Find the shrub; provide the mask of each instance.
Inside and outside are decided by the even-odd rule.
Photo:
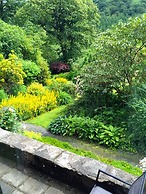
[[[19,92],[20,93],[26,93],[26,86],[24,85],[14,85],[14,87],[13,85],[9,91],[10,95],[12,95],[17,96]]]
[[[53,77],[57,78],[60,77],[58,78],[62,77],[60,78],[66,78],[66,79],[71,81],[74,80],[74,79],[76,76],[75,72],[72,70],[69,72],[62,73],[54,75],[53,76]]]
[[[63,91],[68,93],[74,97],[75,95],[75,84],[71,81],[66,80],[68,79],[62,78],[57,78],[55,79],[48,79],[46,80],[46,84],[49,90],[62,91]]]
[[[141,152],[146,153],[146,100],[145,96],[146,94],[146,88],[145,86],[135,89],[137,90],[133,97],[129,103],[130,111],[128,126],[129,138],[131,142],[137,150]]]
[[[59,105],[65,105],[71,103],[73,100],[71,96],[67,93],[62,91],[61,90],[58,94],[57,100]]]
[[[46,90],[43,96],[37,96],[29,94],[18,94],[18,96],[12,96],[7,100],[2,100],[1,105],[0,103],[0,108],[6,107],[12,105],[15,109],[19,116],[22,120],[26,120],[30,118],[32,118],[41,114],[47,111],[49,111],[56,107],[57,105],[56,93],[52,91],[51,92]]]
[[[20,125],[18,117],[15,110],[13,108],[9,107],[4,107],[4,108],[0,110],[0,127],[5,130],[11,131],[14,132],[12,131],[17,131],[19,129]]]
[[[70,66],[69,65],[62,62],[54,62],[50,64],[50,70],[52,74],[57,74],[65,72],[69,72],[70,70]]]
[[[37,50],[36,59],[36,63],[39,67],[41,71],[39,74],[38,79],[39,83],[43,83],[41,84],[45,85],[45,80],[49,78],[47,77],[50,77],[51,73],[49,70],[47,61],[42,57],[42,53],[41,52]]]
[[[58,92],[62,90],[62,86],[63,84],[58,82],[54,79],[47,79],[46,82],[47,87],[49,90],[53,90],[58,91]]]
[[[35,82],[33,83],[29,86],[27,88],[27,93],[30,94],[38,96],[39,95],[43,95],[44,94],[46,90],[44,86],[42,84]]]
[[[69,94],[73,97],[75,97],[76,93],[76,85],[71,81],[69,81],[65,84],[64,84],[62,89],[63,91],[68,93]]]
[[[6,92],[2,89],[0,89],[0,101],[1,103],[2,99],[6,99],[7,97],[7,96]]]
[[[39,66],[38,65],[31,61],[22,61],[23,67],[23,71],[25,72],[26,76],[24,79],[24,83],[25,85],[29,85],[33,82],[37,82],[38,80],[38,75],[40,74],[41,70]]]
[[[2,58],[4,59],[0,60],[0,87],[4,89],[6,90],[4,91],[7,91],[8,94],[10,89],[11,91],[11,88],[15,85],[22,85],[23,83],[23,79],[25,76],[25,74],[22,68],[22,65],[18,58],[14,53],[12,50],[12,53],[9,54],[9,58],[8,59]]]
[[[85,140],[91,140],[100,144],[108,146],[113,148],[122,146],[123,142],[125,141],[124,130],[125,129],[120,128],[116,128],[112,126],[106,126],[101,122],[97,120],[92,119],[88,117],[83,117],[71,116],[67,117],[66,116],[62,117],[58,117],[54,122],[50,123],[48,130],[52,132],[52,133],[60,135],[75,135]]]
[[[57,77],[59,78],[54,79],[59,83],[67,84],[68,82],[69,81],[65,78]]]

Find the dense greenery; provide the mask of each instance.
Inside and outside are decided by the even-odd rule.
[[[0,110],[0,127],[4,129],[5,130],[11,131],[13,132],[17,132],[18,130],[19,128],[20,130],[20,121],[17,114],[16,113],[15,109],[11,107],[4,107],[4,108]]]
[[[0,18],[5,21],[8,22],[12,22],[14,18],[14,16],[19,8],[24,5],[25,1],[26,0],[1,0],[0,3]]]
[[[97,5],[99,9],[99,11],[101,15],[101,20],[100,27],[102,30],[106,30],[106,29],[111,27],[111,26],[116,24],[120,21],[119,20],[126,22],[129,17],[133,17],[137,16],[146,12],[145,10],[146,6],[146,0],[103,0],[105,1],[97,0],[93,0]]]
[[[136,147],[144,152],[145,152],[146,144],[146,140],[145,142],[146,136],[146,125],[145,121],[146,117],[146,97],[145,99],[146,93],[146,85],[142,85],[134,89],[133,95],[130,101],[129,102],[129,106],[131,109],[131,113],[129,117],[128,127],[129,129],[129,136],[131,140],[131,141],[134,145]]]
[[[146,75],[145,71],[146,59],[146,14],[141,15],[144,12],[145,0],[111,0],[101,1],[95,0],[96,5],[90,0],[53,0],[49,1],[45,0],[40,1],[38,0],[6,0],[0,2],[0,76],[0,109],[13,106],[19,117],[24,120],[32,118],[62,105],[72,104],[62,113],[63,117],[55,118],[49,127],[52,132],[64,135],[73,135],[91,141],[114,148],[121,147],[128,150],[134,147],[138,151],[144,153],[146,149],[145,136],[146,126],[144,122],[145,116],[145,81]],[[70,72],[65,74],[51,75],[49,68],[55,62],[63,63],[69,65]],[[127,22],[124,23],[121,20],[118,24],[119,19]],[[112,27],[112,23],[118,23]],[[3,124],[0,125],[4,128]]]
[[[0,67],[1,71],[0,72],[0,88],[2,88],[7,92],[9,93],[13,86],[23,85],[23,79],[25,76],[25,74],[23,70],[22,65],[15,54],[11,53],[13,54],[9,54],[9,58],[7,59],[4,58],[2,54],[0,57]]]
[[[91,43],[91,41],[94,37],[99,21],[99,17],[97,7],[93,4],[92,0],[67,0],[69,1],[61,0],[50,0],[52,1],[42,0],[41,2],[37,0],[28,0],[22,8],[18,10],[15,17],[17,24],[23,26],[27,20],[35,24],[40,25],[46,32],[48,36],[56,47],[57,47],[59,59],[65,62],[69,62],[69,60],[74,60],[80,53],[81,47],[85,47]]]
[[[106,94],[117,95],[121,97],[130,94],[133,86],[135,86],[145,81],[145,71],[141,70],[145,68],[145,59],[146,61],[145,55],[146,49],[145,51],[146,41],[146,14],[138,18],[131,19],[126,23],[120,23],[116,26],[109,30],[105,32],[100,34],[96,44],[96,50],[94,54],[94,61],[85,66],[81,74],[81,78],[83,82],[82,85],[84,91],[90,91],[95,93],[99,91]]]
[[[106,126],[101,122],[97,120],[86,117],[81,117],[73,116],[75,117],[70,116],[68,117],[58,117],[57,119],[50,123],[49,127],[49,131],[50,131],[55,134],[63,135],[76,136],[82,139],[96,142],[100,144],[105,145],[109,147],[113,147],[116,148],[121,146],[121,148],[126,141],[124,133],[124,130],[121,128],[117,128],[110,125],[111,126]]]

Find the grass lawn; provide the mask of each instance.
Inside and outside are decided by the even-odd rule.
[[[44,127],[45,128],[47,128],[49,125],[51,121],[52,121],[59,116],[60,116],[67,106],[68,105],[65,105],[61,106],[52,110],[52,111],[47,112],[43,114],[32,119],[25,121],[28,123],[33,124]]]

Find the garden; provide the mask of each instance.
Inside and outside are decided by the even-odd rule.
[[[28,1],[18,8],[17,12],[13,13],[12,22],[8,17],[0,21],[0,58],[0,126],[2,129],[18,133],[45,143],[57,146],[80,155],[90,157],[112,165],[133,174],[137,175],[141,175],[141,170],[138,166],[133,166],[125,161],[119,161],[102,157],[90,151],[74,147],[69,142],[64,142],[49,136],[44,136],[40,133],[30,131],[22,129],[22,123],[30,123],[37,126],[42,126],[49,132],[54,135],[72,137],[95,145],[100,145],[106,148],[114,150],[122,150],[128,153],[138,153],[144,156],[146,153],[146,126],[145,122],[146,114],[146,82],[145,78],[146,52],[146,14],[131,18],[125,22],[120,22],[103,32],[97,30],[99,23],[99,15],[97,7],[91,0],[89,4],[73,1],[68,5],[64,2],[63,13],[56,2],[52,1],[51,7],[44,0],[41,6],[37,1]],[[57,14],[60,10],[66,20],[62,20]],[[48,7],[48,13],[44,12],[42,6],[43,5]],[[77,15],[76,10],[80,10]],[[40,12],[36,12],[39,8]],[[55,9],[59,9],[57,13]]]

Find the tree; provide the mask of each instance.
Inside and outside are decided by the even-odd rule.
[[[9,54],[9,58],[7,59],[4,58],[3,55],[0,55],[0,70],[1,68],[0,75],[0,88],[6,89],[4,90],[9,93],[10,89],[15,85],[22,85],[23,83],[23,78],[25,77],[25,73],[23,72],[22,65],[18,59],[18,57],[12,52],[13,53]]]
[[[145,74],[146,56],[146,32],[145,34],[146,28],[146,13],[142,16],[131,19],[126,23],[120,23],[116,26],[112,28],[112,29],[100,34],[96,42],[96,50],[93,54],[92,58],[93,62],[88,65],[84,67],[81,77],[82,77],[83,85],[85,91],[90,91],[94,92],[101,91],[105,93],[115,92],[117,95],[122,96],[131,94],[132,87],[140,83],[145,82],[146,72]]]
[[[97,6],[98,6],[101,17],[100,25],[99,28],[104,31],[108,28],[111,28],[111,26],[117,24],[119,21],[120,20],[124,22],[127,22],[128,18],[131,17],[139,16],[141,14],[145,13],[145,8],[146,0],[140,0],[136,1],[130,0],[106,0],[102,1],[98,0],[93,0]]]
[[[12,21],[17,10],[19,8],[25,3],[25,0],[0,0],[0,18],[6,22],[12,22]]]
[[[12,49],[13,50],[14,50],[16,54],[20,57],[26,58],[29,59],[35,58],[35,47],[33,43],[33,39],[27,36],[24,30],[21,28],[17,26],[8,24],[0,20],[0,27],[1,25],[0,32],[0,53],[1,53],[5,56],[3,57],[8,57],[8,56]]]
[[[142,84],[135,88],[131,99],[128,104],[130,108],[130,112],[128,122],[128,128],[129,138],[131,142],[136,148],[137,150],[141,152],[146,153],[146,121],[145,123],[146,115],[146,97],[145,99],[146,93],[146,85],[144,84]]]
[[[23,58],[25,60],[30,60],[34,62],[38,65],[41,70],[41,72],[38,79],[42,82],[44,83],[46,78],[48,78],[49,74],[49,68],[47,62],[42,55],[42,52],[44,44],[46,39],[46,35],[45,31],[38,27],[37,30],[35,25],[35,29],[30,23],[30,25],[25,32],[26,28],[22,29],[22,28],[17,26],[8,24],[0,20],[0,27],[1,25],[0,32],[0,53],[2,53],[6,59],[7,58],[12,49],[13,50],[14,50],[16,54],[19,58]]]
[[[99,16],[97,7],[93,4],[92,0],[71,0],[67,1],[63,0],[50,0],[52,1],[44,0],[41,1],[37,0],[30,0],[20,9],[19,9],[16,15],[16,20],[19,25],[23,25],[28,20],[35,24],[40,25],[46,31],[48,36],[53,36],[55,40],[55,44],[59,46],[58,52],[60,57],[59,57],[62,61],[67,62],[74,59],[78,57],[83,47],[89,46],[94,37],[94,34],[97,28],[99,21]]]

